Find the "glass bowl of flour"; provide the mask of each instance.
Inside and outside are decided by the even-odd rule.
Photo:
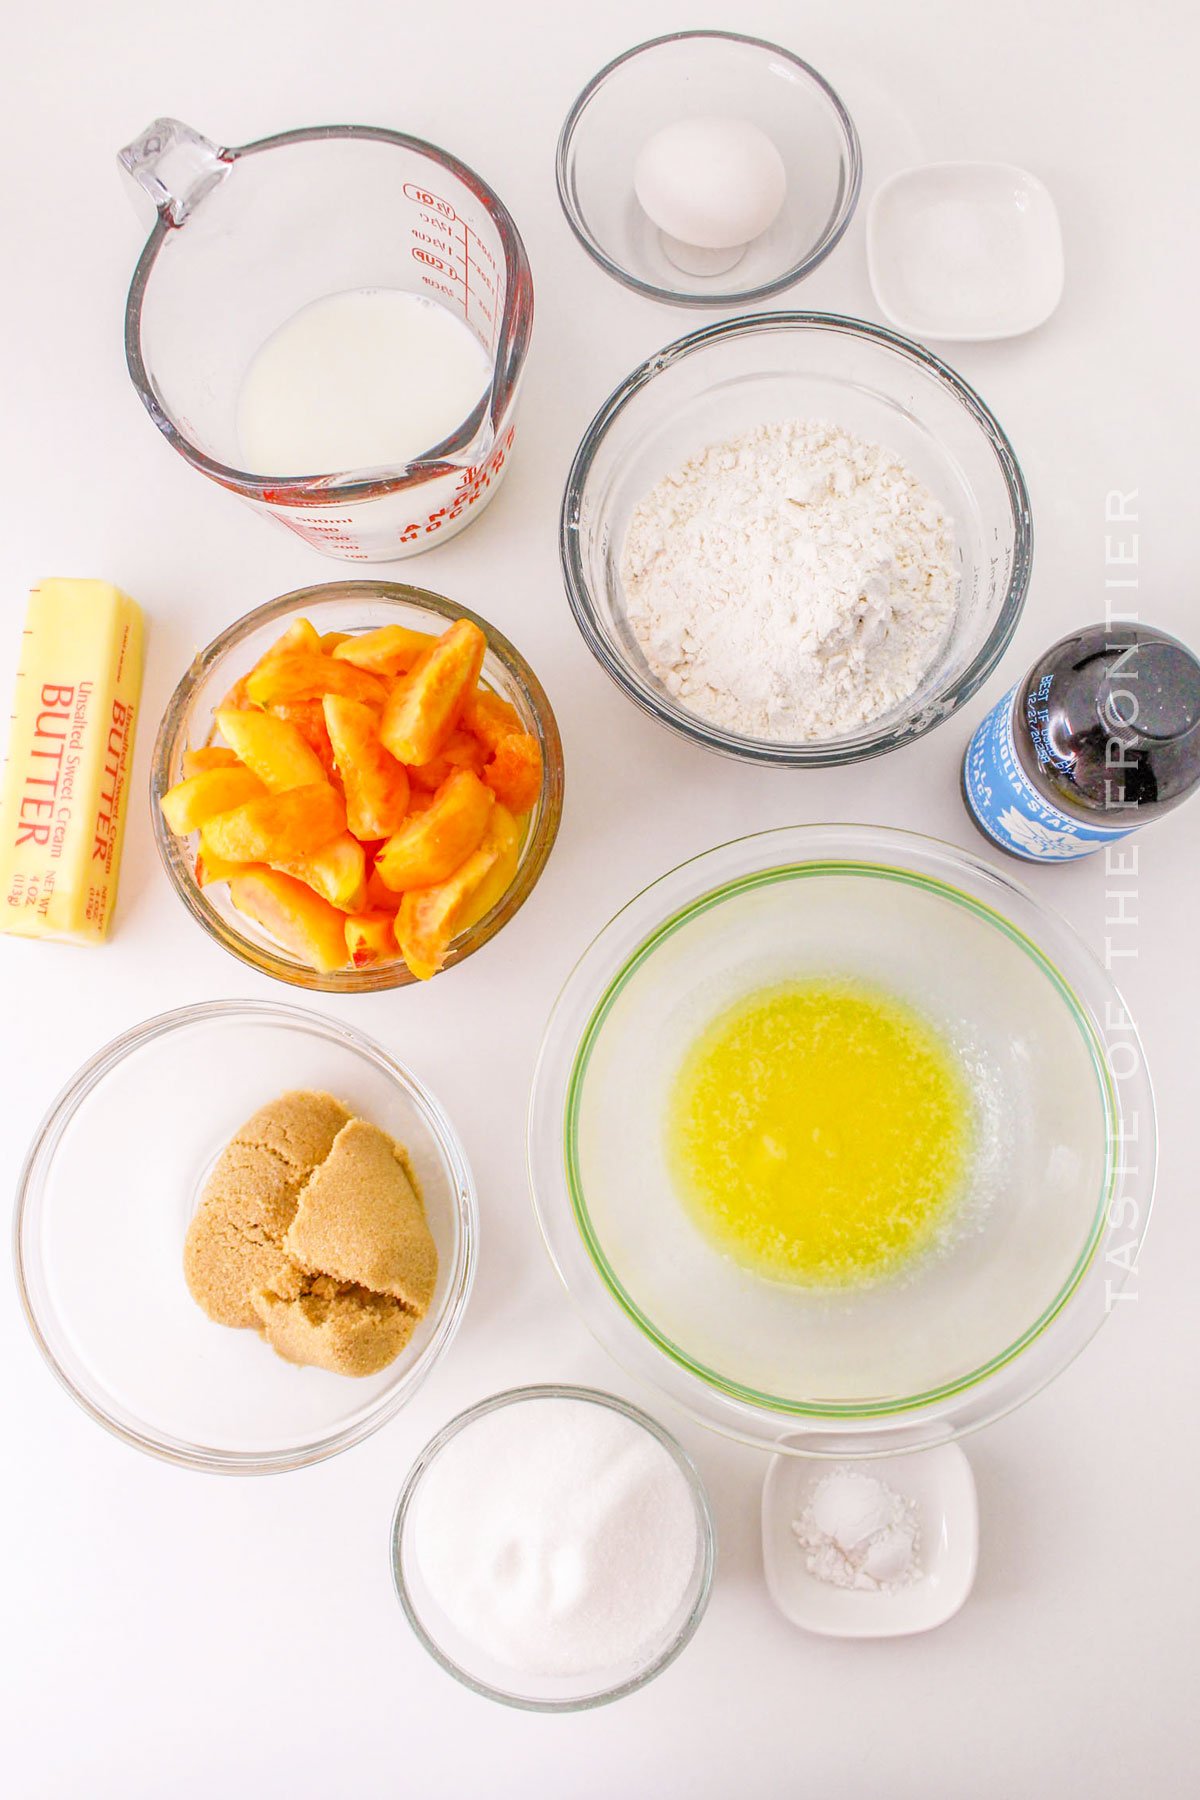
[[[616,683],[649,715],[708,749],[776,766],[816,766],[861,760],[896,748],[940,724],[977,690],[1000,660],[1022,611],[1032,563],[1032,522],[1025,482],[1007,437],[984,403],[956,373],[922,347],[883,327],[835,315],[779,311],[739,318],[693,332],[649,358],[618,387],[587,428],[568,477],[561,515],[561,553],[568,598],[588,646]]]

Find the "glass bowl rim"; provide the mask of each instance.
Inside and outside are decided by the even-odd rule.
[[[469,1406],[447,1421],[424,1446],[408,1470],[394,1509],[389,1540],[389,1557],[394,1589],[407,1621],[421,1645],[445,1671],[474,1693],[516,1709],[537,1712],[570,1712],[588,1710],[616,1701],[646,1685],[676,1660],[696,1632],[710,1600],[716,1565],[716,1528],[709,1496],[695,1462],[670,1431],[648,1413],[619,1396],[591,1386],[548,1382],[506,1389]],[[697,1525],[699,1578],[696,1596],[677,1632],[643,1670],[616,1685],[579,1698],[542,1700],[495,1688],[471,1675],[439,1646],[424,1625],[404,1577],[402,1549],[405,1528],[422,1479],[441,1450],[465,1428],[493,1412],[513,1404],[542,1399],[570,1399],[598,1405],[622,1415],[649,1432],[670,1455],[687,1482]]]
[[[1008,875],[952,843],[897,828],[846,824],[808,824],[773,828],[720,844],[680,863],[640,890],[596,934],[563,984],[547,1023],[532,1082],[527,1139],[528,1176],[535,1215],[553,1266],[585,1321],[611,1354],[702,1422],[756,1447],[782,1447],[788,1433],[813,1427],[813,1440],[796,1453],[875,1456],[912,1450],[987,1424],[1033,1395],[1068,1364],[1101,1325],[1109,1305],[1096,1316],[1098,1253],[1126,1187],[1136,1186],[1140,1197],[1135,1238],[1140,1251],[1153,1201],[1156,1143],[1153,1092],[1136,1026],[1111,978],[1067,921]],[[1006,1351],[963,1379],[884,1405],[795,1403],[760,1394],[709,1371],[658,1330],[624,1292],[586,1229],[572,1182],[571,1126],[581,1069],[608,1004],[622,983],[677,925],[749,884],[813,869],[895,876],[963,903],[1026,951],[1067,1001],[1092,1060],[1106,1117],[1106,1166],[1102,1191],[1086,1242],[1054,1302]],[[932,853],[964,878],[1025,905],[1052,943],[1053,955],[997,906],[949,881],[896,865],[905,854]],[[727,852],[749,859],[742,873],[700,885],[681,904],[651,909],[658,890],[682,877],[699,884],[707,864]],[[867,851],[824,858],[768,853],[781,839],[815,842],[822,835],[862,841]],[[1118,1087],[1122,1079],[1108,1058],[1110,1031],[1125,1031],[1137,1053],[1129,1078],[1136,1081],[1138,1111],[1131,1112]],[[621,1319],[634,1327],[639,1344],[656,1355],[648,1371],[614,1344]],[[1028,1385],[1023,1354],[1056,1335],[1053,1363]],[[704,1400],[731,1403],[759,1424],[757,1430],[708,1415]],[[625,925],[629,942],[617,967],[594,973],[606,945]],[[567,1267],[563,1251],[581,1244],[595,1288],[584,1289]],[[1136,1139],[1123,1128],[1127,1115],[1142,1120]],[[1132,1266],[1123,1265],[1108,1288],[1120,1289]],[[1093,1302],[1085,1318],[1083,1289],[1090,1280]],[[603,1319],[592,1317],[595,1295],[604,1300]],[[820,1427],[829,1427],[829,1447],[817,1446]],[[927,1436],[923,1422],[938,1420],[936,1436]],[[1062,1337],[1069,1325],[1072,1341],[1063,1355]],[[963,1407],[976,1409],[966,1420],[953,1417]],[[546,1167],[552,1132],[555,1164]],[[686,1385],[665,1385],[675,1371]],[[552,1050],[566,1067],[554,1073]],[[1088,1004],[1088,986],[1102,1008]],[[1106,1013],[1116,1003],[1118,1022]]]
[[[87,1058],[56,1095],[40,1121],[22,1165],[16,1191],[12,1241],[16,1286],[26,1322],[40,1353],[62,1387],[91,1418],[124,1443],[177,1466],[222,1474],[273,1474],[310,1466],[365,1440],[400,1411],[426,1379],[457,1333],[472,1289],[478,1257],[478,1198],[469,1162],[448,1115],[424,1083],[373,1039],[349,1024],[279,1001],[229,999],[192,1003],[151,1017],[125,1030]],[[210,1019],[233,1021],[247,1016],[339,1042],[365,1057],[416,1105],[450,1168],[458,1227],[458,1252],[434,1334],[396,1387],[386,1390],[372,1408],[348,1426],[331,1431],[302,1447],[272,1452],[216,1451],[127,1423],[80,1386],[61,1363],[43,1326],[32,1296],[29,1275],[34,1258],[27,1236],[33,1229],[58,1145],[83,1102],[128,1055],[168,1034]]]
[[[609,395],[586,427],[569,470],[560,511],[559,546],[562,575],[572,613],[587,646],[606,673],[640,709],[661,724],[709,750],[774,767],[824,767],[863,761],[914,741],[949,718],[985,682],[1003,657],[1021,616],[1030,582],[1033,550],[1033,521],[1027,485],[1009,438],[986,403],[954,369],[922,345],[889,327],[846,315],[813,311],[779,310],[725,319],[685,334],[643,360]],[[626,406],[672,365],[717,343],[763,332],[830,332],[868,342],[915,363],[953,397],[981,430],[993,452],[1003,480],[1013,527],[1013,566],[1002,604],[983,644],[954,683],[925,702],[913,716],[882,729],[867,729],[839,739],[800,743],[739,736],[703,720],[645,683],[612,637],[594,598],[580,551],[580,519],[593,464],[607,433]]]
[[[448,622],[467,618],[485,634],[488,651],[497,657],[529,705],[542,753],[543,773],[535,824],[524,845],[516,877],[489,913],[468,929],[446,959],[443,975],[491,940],[525,903],[541,876],[557,837],[563,804],[564,770],[561,736],[550,700],[530,664],[504,634],[470,609],[434,591],[402,583],[349,577],[294,590],[267,602],[236,619],[194,657],[173,690],[160,721],[152,753],[149,788],[153,833],[160,861],[188,912],[222,948],[258,972],[307,991],[342,994],[389,991],[417,981],[402,959],[359,969],[345,968],[325,973],[304,966],[265,943],[260,945],[236,928],[214,907],[196,881],[186,839],[177,838],[168,827],[159,804],[170,783],[170,765],[197,686],[256,629],[291,614],[338,599],[388,601],[417,608]]]
[[[785,47],[754,35],[715,29],[696,29],[665,33],[637,44],[615,57],[593,75],[572,103],[559,133],[555,159],[556,187],[561,208],[575,239],[605,273],[629,289],[651,299],[692,309],[745,305],[773,297],[806,277],[835,249],[847,231],[861,195],[863,163],[859,134],[841,97],[816,68]],[[767,52],[799,70],[826,102],[841,134],[847,173],[846,189],[840,205],[814,244],[782,274],[750,287],[719,294],[679,291],[641,279],[610,257],[594,236],[574,200],[569,170],[576,129],[596,93],[620,67],[648,51],[696,40],[723,41]]]

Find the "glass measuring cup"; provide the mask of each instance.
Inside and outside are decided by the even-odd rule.
[[[516,399],[532,326],[533,288],[529,263],[514,221],[493,191],[469,167],[429,143],[378,127],[328,126],[288,132],[233,149],[220,147],[177,120],[159,119],[118,155],[121,165],[155,205],[157,217],[133,276],[126,309],[125,340],[128,369],[142,402],[164,436],[190,464],[332,557],[357,562],[399,560],[455,535],[481,511],[501,480],[512,448]],[[473,412],[451,435],[414,460],[371,469],[271,477],[240,468],[236,405],[247,367],[266,339],[305,305],[328,294],[370,288],[399,289],[429,298],[462,318],[492,359],[491,383]]]

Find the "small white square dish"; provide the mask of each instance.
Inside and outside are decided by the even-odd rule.
[[[1064,253],[1058,209],[1040,179],[1013,165],[983,162],[947,162],[914,167],[893,175],[875,192],[868,213],[866,238],[869,276],[876,300],[887,319],[907,335],[951,341],[992,340],[1025,333],[1044,322],[1059,304],[1064,284]]]
[[[827,1636],[875,1638],[915,1634],[943,1624],[961,1608],[973,1587],[978,1557],[978,1512],[974,1477],[967,1457],[956,1444],[948,1443],[925,1451],[873,1460],[852,1459],[843,1465],[784,1452],[773,1457],[765,1479],[762,1503],[762,1535],[765,1580],[772,1599],[785,1618],[806,1631]],[[921,1573],[910,1585],[872,1591],[834,1586],[809,1572],[804,1551],[793,1529],[818,1484],[836,1467],[873,1477],[914,1503],[918,1525],[917,1555]]]

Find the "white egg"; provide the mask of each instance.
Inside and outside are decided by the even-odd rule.
[[[640,205],[660,230],[680,243],[717,251],[745,245],[765,231],[778,215],[785,198],[787,179],[782,157],[772,140],[756,125],[738,118],[707,117],[680,120],[661,129],[646,142],[638,157],[634,173],[634,189]]]

